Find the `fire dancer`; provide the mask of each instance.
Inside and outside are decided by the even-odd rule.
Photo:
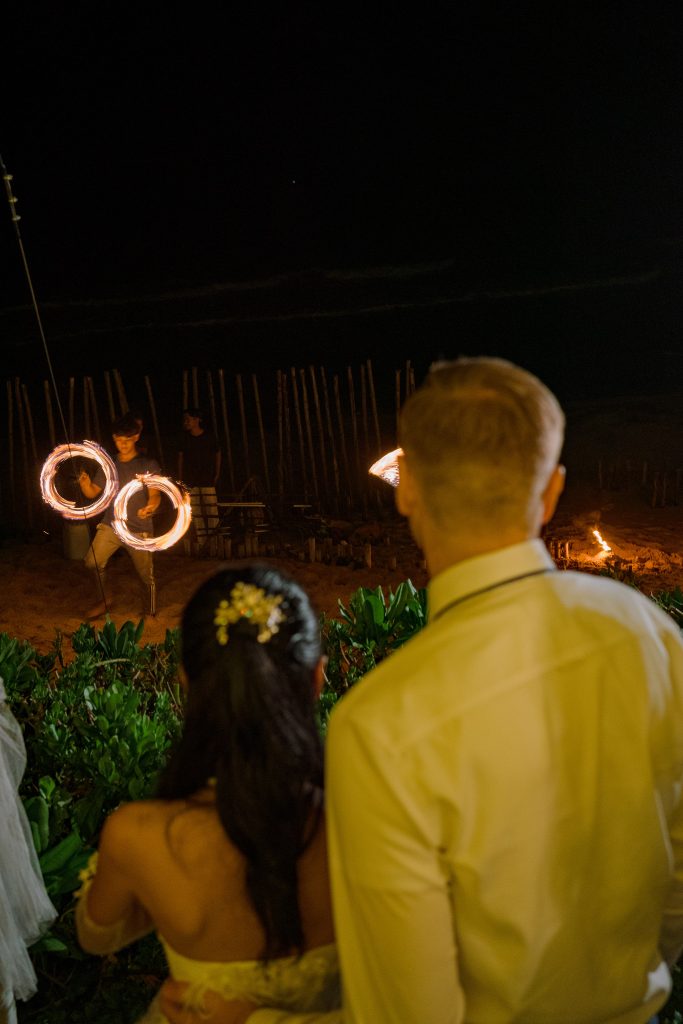
[[[152,615],[156,610],[155,584],[152,553],[148,551],[138,551],[123,542],[112,527],[115,495],[105,510],[83,564],[95,575],[99,602],[85,615],[89,619],[99,618],[113,607],[105,585],[105,570],[111,556],[121,547],[125,547],[143,584],[147,598],[146,607]],[[160,472],[158,464],[152,459],[139,455],[137,445],[140,435],[140,427],[137,419],[129,412],[112,423],[112,435],[118,453],[116,463],[120,488],[135,479],[138,474]],[[133,531],[147,537],[152,533],[152,518],[160,502],[160,495],[157,490],[149,488],[133,496],[128,505],[128,523]],[[104,484],[104,478],[99,468],[93,480],[85,470],[79,474],[79,485],[86,498],[95,499],[100,493]]]

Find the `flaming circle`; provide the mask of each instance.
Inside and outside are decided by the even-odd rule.
[[[399,472],[398,457],[403,454],[402,448],[398,448],[386,454],[374,463],[370,468],[368,472],[372,475],[376,476],[392,486],[397,488],[399,481]]]
[[[64,444],[57,446],[44,462],[40,477],[40,486],[43,500],[67,519],[81,519],[96,516],[104,510],[115,494],[118,486],[118,477],[115,463],[102,447],[91,441],[85,440],[81,443]],[[103,471],[105,483],[101,493],[91,504],[84,507],[76,507],[76,503],[63,498],[56,490],[55,477],[58,466],[64,461],[74,456],[79,456],[96,461]]]
[[[180,487],[167,477],[151,473],[141,474],[121,488],[115,500],[112,527],[121,539],[129,546],[138,550],[151,551],[163,550],[172,546],[184,535],[190,525],[191,517],[190,497],[188,491]],[[172,528],[161,536],[147,538],[141,537],[131,532],[127,526],[127,506],[131,496],[146,486],[151,487],[167,495],[176,509],[176,519]]]

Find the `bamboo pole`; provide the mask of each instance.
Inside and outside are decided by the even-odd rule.
[[[67,440],[69,443],[75,439],[74,422],[74,409],[75,387],[75,379],[72,377],[69,378],[68,405],[68,428],[69,432]]]
[[[28,392],[25,384],[22,384],[22,391],[23,401],[26,417],[31,448],[32,462],[30,480],[30,489],[32,506],[37,497],[37,490],[35,482],[39,479],[41,466],[39,462],[35,435],[33,418],[30,403]],[[39,506],[42,513],[42,523],[44,529],[46,526],[46,508],[44,503],[40,501]]]
[[[191,371],[192,375],[192,387],[193,407],[199,407],[198,373],[197,367],[193,366]]]
[[[26,425],[20,386],[20,381],[17,376],[14,381],[15,393],[15,400],[17,412],[17,417],[19,425],[24,476],[25,505],[29,527],[33,528],[33,497],[30,476]]]
[[[327,470],[327,460],[326,456],[323,426],[316,377],[314,368],[311,364],[309,371],[314,408],[315,408],[316,422],[318,432],[319,448],[321,455],[321,463],[324,494],[329,498],[329,482]]]
[[[31,448],[31,452],[34,464],[34,468],[38,466],[38,457],[34,429],[33,420],[28,393],[26,385],[22,383],[22,393],[24,408],[26,412],[26,418],[28,427],[28,431]]]
[[[97,441],[101,443],[102,437],[100,426],[100,420],[96,401],[93,378],[89,376],[87,378],[91,406],[94,422],[95,436]]]
[[[16,515],[16,481],[15,464],[14,441],[14,417],[13,398],[11,381],[7,380],[6,384],[7,394],[8,416],[8,448],[9,470],[9,482],[12,513],[12,518],[15,519]]]
[[[341,407],[338,375],[335,374],[333,378],[333,389],[339,432],[342,459],[345,471],[349,495],[351,495],[353,490],[347,451],[345,433]]]
[[[221,403],[221,409],[223,425],[226,443],[226,452],[231,493],[235,494],[235,479],[231,440],[231,435],[229,425],[225,386],[223,369],[219,368],[218,372],[219,376],[219,387]],[[184,382],[186,385],[186,371],[184,371]]]
[[[214,437],[218,438],[218,429],[215,398],[212,371],[207,369],[206,373],[208,394],[209,394],[209,404],[211,419],[212,429]]]
[[[270,495],[271,489],[269,467],[266,441],[261,410],[260,396],[256,374],[252,374],[252,380],[259,432],[261,443],[263,468],[264,472],[267,494]]]
[[[398,438],[399,432],[399,420],[401,404],[401,370],[398,368],[395,372],[395,407],[396,427],[396,438]]]
[[[246,469],[246,480],[250,480],[252,475],[250,461],[248,435],[247,429],[245,407],[241,375],[237,373],[236,378],[236,382],[238,397],[238,401],[242,431],[244,456]]]
[[[308,395],[306,380],[306,374],[304,369],[299,370],[300,377],[302,401],[304,414],[304,420],[310,456],[310,463],[313,489],[315,497],[319,500],[319,493],[315,453],[314,449],[309,410]]]
[[[89,392],[88,390],[87,377],[83,376],[83,396],[84,418],[84,437],[88,440],[91,436],[91,426]]]
[[[298,436],[303,480],[304,500],[308,502],[308,475],[304,449],[304,439],[300,408],[296,372],[295,368],[291,366],[290,370],[291,376],[295,415]]]
[[[285,443],[287,458],[287,465],[289,477],[288,484],[290,492],[294,491],[294,477],[292,449],[293,449],[290,411],[288,381],[287,373],[282,370],[282,382],[285,436]]]
[[[366,383],[366,370],[365,365],[361,364],[360,369],[361,393],[361,415],[363,431],[364,445],[363,459],[364,463],[368,461],[370,450],[368,423],[367,394]]]
[[[119,399],[120,409],[122,415],[129,411],[129,407],[127,398],[122,379],[119,370],[115,368],[113,371],[114,378]]]
[[[326,373],[324,368],[320,366],[320,375],[323,394],[323,398],[325,413],[325,417],[328,433],[332,462],[337,508],[339,508],[340,496],[340,478],[339,465],[336,450],[336,445],[332,421],[328,390]]]
[[[284,407],[282,389],[282,372],[278,369],[276,374],[277,396],[277,406],[278,458],[277,467],[278,489],[278,496],[281,508],[284,501],[284,424],[283,420],[284,412]]]
[[[373,374],[372,363],[369,358],[366,363],[368,376],[368,386],[377,442],[377,458],[383,454],[383,449],[379,426]]]
[[[361,488],[361,483],[362,479],[359,446],[359,436],[357,420],[354,383],[352,369],[348,365],[347,373],[352,430],[352,434],[354,453],[354,460],[358,487]]]
[[[405,375],[405,400],[409,399],[411,392],[411,360],[407,358],[406,362]],[[398,437],[398,431],[397,434]]]
[[[182,384],[182,406],[183,412],[189,407],[188,394],[188,373],[187,369],[183,369]]]
[[[114,421],[116,417],[111,381],[109,371],[104,371],[105,387],[107,397],[108,411],[110,420],[110,424]]]
[[[157,447],[160,462],[163,468],[165,463],[157,417],[155,403],[151,383],[149,377],[145,374],[144,380],[150,408]]]
[[[48,428],[51,450],[55,448],[56,444],[56,439],[55,426],[52,405],[50,387],[48,380],[43,380],[43,386],[48,424]]]

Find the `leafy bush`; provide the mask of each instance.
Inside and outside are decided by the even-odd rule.
[[[372,589],[361,587],[351,596],[348,608],[338,600],[340,619],[323,618],[321,622],[323,641],[328,659],[325,676],[325,683],[319,702],[319,717],[324,731],[331,709],[348,689],[386,657],[417,633],[426,623],[426,590],[417,588],[408,580],[399,584],[395,593],[390,589],[386,599],[382,587]]]
[[[73,916],[73,893],[107,814],[121,802],[149,796],[180,726],[181,712],[177,674],[179,645],[177,631],[168,631],[163,644],[140,645],[143,623],[126,622],[118,629],[109,621],[101,630],[84,623],[72,637],[73,657],[66,657],[59,633],[50,655],[39,655],[30,645],[0,633],[0,669],[11,708],[22,726],[27,749],[27,768],[22,785],[22,795],[47,890],[59,913],[53,929],[31,949],[42,982],[38,994],[21,1012],[23,1017],[39,1022],[90,1020],[121,1021],[121,998],[136,1012],[151,1000],[150,981],[158,982],[163,973],[163,957],[155,939],[150,939],[112,959],[102,960],[85,956],[76,943]],[[127,992],[118,994],[108,1007],[104,982],[125,978]],[[131,984],[131,978],[139,975],[139,984]]]

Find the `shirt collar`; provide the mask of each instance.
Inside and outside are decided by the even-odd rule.
[[[542,539],[533,539],[465,560],[440,572],[428,583],[428,615],[429,621],[450,603],[464,599],[474,593],[500,585],[517,577],[544,570],[555,570],[555,565]]]

